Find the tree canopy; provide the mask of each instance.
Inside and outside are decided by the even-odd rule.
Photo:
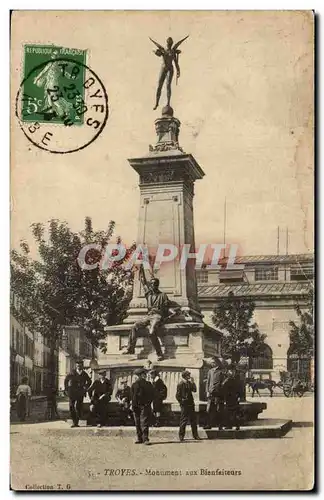
[[[212,318],[214,325],[222,331],[223,335],[221,342],[221,348],[222,356],[231,358],[233,362],[238,362],[241,357],[249,357],[258,355],[263,346],[266,335],[260,333],[257,323],[253,322],[253,317],[255,309],[255,303],[251,300],[236,297],[233,292],[229,292],[228,296],[221,299],[217,304],[214,309]]]
[[[98,265],[91,270],[82,268],[78,262],[79,253],[84,246],[91,244],[96,247],[87,252],[85,260],[87,264],[96,264],[100,262],[107,245],[113,238],[115,223],[110,221],[106,230],[98,231],[93,230],[91,218],[87,217],[83,231],[73,232],[66,223],[53,218],[46,224],[36,223],[31,226],[33,237],[36,243],[38,252],[37,258],[32,257],[29,245],[23,240],[20,244],[20,250],[11,250],[11,289],[21,300],[21,307],[13,312],[17,319],[28,327],[31,331],[38,332],[54,340],[59,334],[63,325],[77,324],[85,328],[86,334],[93,346],[98,346],[105,336],[104,326],[120,323],[124,318],[131,295],[133,275],[131,270],[124,269],[122,265],[129,256],[133,246],[129,250],[123,259],[104,268]],[[121,242],[120,238],[114,238],[117,244]]]
[[[299,322],[290,321],[290,346],[289,350],[290,354],[295,354],[302,357],[302,356],[311,357],[314,355],[314,293],[313,288],[310,288],[306,301],[306,306],[301,307],[300,303],[295,303],[295,310],[299,319]]]

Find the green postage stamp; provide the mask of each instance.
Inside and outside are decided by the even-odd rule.
[[[82,125],[84,121],[85,104],[84,99],[85,66],[86,62],[86,50],[65,48],[56,46],[36,45],[24,45],[24,66],[23,85],[21,97],[22,101],[21,110],[21,121],[26,122],[50,123],[69,125]]]
[[[29,141],[39,148],[53,153],[62,154],[76,152],[90,145],[102,132],[107,122],[109,112],[108,103],[108,96],[103,82],[93,69],[89,67],[87,60],[88,50],[67,48],[51,45],[42,45],[30,44],[24,46],[24,60],[22,80],[16,96],[16,113],[21,129]]]

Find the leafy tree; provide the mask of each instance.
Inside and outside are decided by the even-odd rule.
[[[263,346],[266,335],[260,333],[258,326],[253,320],[255,308],[255,304],[252,300],[235,297],[234,292],[229,292],[228,296],[221,299],[218,303],[214,310],[212,318],[214,325],[224,333],[221,342],[221,348],[222,356],[229,358],[235,363],[239,362],[241,357],[250,357],[258,355]]]
[[[297,323],[293,321],[289,323],[291,328],[290,333],[290,353],[295,354],[301,357],[308,357],[310,358],[314,356],[314,295],[313,288],[311,288],[308,293],[306,301],[306,306],[301,307],[298,301],[295,305],[295,310],[298,316],[299,320]]]
[[[34,332],[39,332],[48,338],[50,347],[50,371],[52,375],[49,384],[52,390],[55,386],[56,363],[55,352],[58,347],[63,325],[78,324],[85,328],[86,334],[94,347],[99,345],[100,341],[105,338],[104,326],[115,324],[121,321],[125,315],[132,288],[132,272],[124,269],[121,265],[128,259],[131,248],[123,259],[105,269],[98,265],[93,270],[86,270],[80,266],[77,259],[82,248],[87,244],[97,245],[87,252],[85,260],[86,264],[98,264],[102,257],[114,233],[115,223],[111,221],[105,231],[93,231],[91,218],[85,218],[85,229],[78,233],[73,232],[66,223],[52,218],[47,225],[38,223],[32,225],[32,233],[38,249],[38,259],[33,259],[27,242],[21,241],[19,251],[11,250],[11,289],[21,300],[21,308],[12,311],[17,320]],[[119,237],[116,243],[120,243]]]

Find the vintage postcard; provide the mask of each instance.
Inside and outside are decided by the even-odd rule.
[[[315,20],[313,11],[43,11],[13,11],[11,21],[11,205],[10,386],[11,489],[17,491],[224,491],[311,490],[314,485],[314,191],[314,50]]]

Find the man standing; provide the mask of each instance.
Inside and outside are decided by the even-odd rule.
[[[107,405],[110,401],[113,390],[110,380],[106,378],[106,371],[99,371],[99,379],[94,381],[92,385],[89,389],[89,395],[91,399],[91,403],[90,410],[93,417],[94,417],[98,427],[100,427],[106,423],[107,409]]]
[[[151,414],[151,404],[154,398],[154,387],[146,379],[147,373],[144,368],[137,368],[134,372],[138,379],[131,385],[131,403],[135,422],[137,437],[136,444],[143,443],[147,445],[149,444],[149,421]]]
[[[71,417],[73,422],[71,427],[79,427],[79,421],[81,417],[82,411],[83,399],[91,384],[91,380],[87,373],[83,370],[83,362],[79,360],[76,364],[76,369],[66,376],[64,384],[65,390],[69,398],[69,405]]]
[[[223,360],[220,358],[213,357],[211,363],[211,367],[208,372],[206,386],[206,393],[208,401],[207,406],[207,423],[204,427],[204,429],[211,429],[216,418],[217,417],[219,429],[220,431],[222,428],[222,422],[224,407],[223,387],[222,386],[225,377],[224,373]]]
[[[192,431],[193,438],[196,440],[202,439],[198,435],[197,424],[195,410],[194,401],[192,393],[197,391],[196,385],[191,376],[190,372],[186,369],[182,374],[182,379],[178,385],[176,393],[176,398],[180,405],[181,409],[179,435],[180,442],[183,442],[185,434],[186,428],[187,423],[190,422]]]
[[[235,426],[236,430],[240,430],[240,408],[239,404],[241,397],[241,383],[239,373],[235,365],[231,365],[228,369],[226,374],[226,378],[224,382],[224,397],[226,408],[226,429],[232,429],[233,426]]]
[[[153,412],[155,417],[155,422],[154,426],[158,428],[161,424],[161,415],[163,407],[163,402],[167,397],[167,388],[162,380],[158,371],[153,369],[150,373],[152,383],[154,390],[153,408]]]
[[[167,295],[159,290],[159,280],[153,277],[148,285],[142,265],[139,270],[140,279],[142,284],[147,302],[147,316],[136,322],[133,326],[129,337],[128,348],[123,354],[134,354],[138,335],[141,328],[149,327],[149,337],[158,357],[158,362],[164,359],[162,354],[161,345],[158,336],[158,330],[164,320],[176,314],[173,309],[169,309],[170,303]],[[170,311],[171,316],[168,315]]]

